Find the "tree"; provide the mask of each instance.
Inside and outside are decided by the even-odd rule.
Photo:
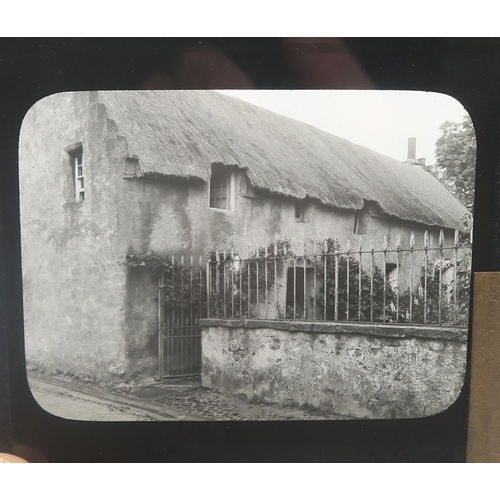
[[[476,138],[474,128],[470,117],[466,116],[459,123],[447,121],[440,126],[441,135],[437,141],[435,147],[436,164],[433,169],[433,173],[466,207],[472,214],[473,210],[475,181],[476,157]]]

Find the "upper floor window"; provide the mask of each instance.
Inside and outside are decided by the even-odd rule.
[[[298,221],[303,221],[304,219],[304,213],[302,204],[299,202],[298,201],[295,205],[295,220]]]
[[[75,201],[83,201],[85,198],[84,168],[83,157],[83,152],[82,147],[80,143],[66,149],[70,157],[72,173],[72,176],[74,184],[74,197]]]
[[[233,174],[230,172],[220,172],[218,173],[212,173],[210,184],[210,207],[213,208],[225,210],[232,210],[233,182]]]
[[[367,234],[368,219],[369,215],[363,210],[361,210],[356,212],[355,216],[354,225],[354,234],[363,235]]]

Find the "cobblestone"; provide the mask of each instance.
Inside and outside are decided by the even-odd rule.
[[[235,397],[226,396],[206,388],[200,387],[158,398],[156,401],[194,416],[199,415],[207,419],[225,421],[291,420],[323,420],[327,417],[321,414],[296,408],[286,407],[263,403],[257,404],[241,400]]]
[[[69,376],[56,375],[51,377],[32,374],[30,378],[30,386],[35,398],[41,407],[54,415],[69,419],[101,421],[195,420],[210,421],[278,421],[301,420],[333,420],[335,416],[322,414],[309,408],[285,407],[259,401],[249,401],[243,396],[227,396],[215,390],[202,387],[200,379],[195,377],[186,379],[166,379],[160,382],[149,380],[136,381],[132,383],[109,385],[105,388],[88,381],[76,380]]]

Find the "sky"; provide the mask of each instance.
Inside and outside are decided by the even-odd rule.
[[[460,122],[467,112],[457,100],[444,94],[430,92],[410,91],[324,90],[234,90],[220,92],[224,94],[239,98],[276,112],[315,126],[320,129],[401,161],[407,160],[407,146],[409,137],[416,137],[416,158],[424,157],[429,165],[435,162],[434,150],[436,141],[440,135],[439,126],[447,120]]]

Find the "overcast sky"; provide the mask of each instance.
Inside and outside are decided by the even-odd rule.
[[[445,120],[460,121],[467,113],[461,104],[453,98],[443,94],[411,91],[300,90],[236,90],[220,92],[244,100],[315,126],[323,130],[402,161],[407,160],[407,141],[409,137],[417,137],[417,158],[425,157],[428,165],[435,162],[434,152],[435,143],[439,135],[439,127]]]

